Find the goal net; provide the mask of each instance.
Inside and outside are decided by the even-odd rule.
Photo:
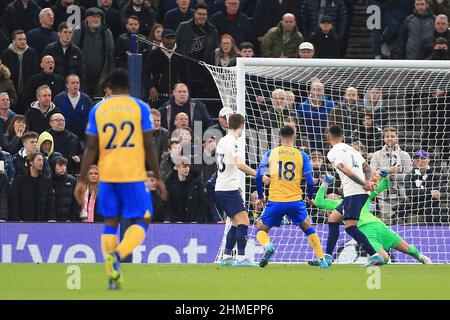
[[[450,240],[448,190],[450,126],[450,63],[438,61],[350,60],[238,58],[237,67],[225,68],[205,65],[213,76],[223,104],[246,116],[245,138],[240,141],[247,164],[256,169],[265,152],[278,145],[278,131],[285,124],[294,124],[297,132],[296,146],[310,155],[317,192],[325,172],[332,172],[337,180],[327,191],[342,197],[342,191],[338,176],[326,158],[329,147],[326,141],[326,128],[335,123],[344,129],[345,141],[361,152],[374,170],[390,170],[391,186],[372,203],[371,211],[388,225],[409,243],[414,245],[436,263],[450,263]],[[306,237],[300,229],[285,219],[279,228],[274,227],[269,234],[277,250],[272,259],[274,263],[303,263],[315,257]],[[345,232],[342,224],[339,240],[334,253],[335,263],[359,263],[367,261],[367,255]],[[328,229],[326,212],[313,207],[308,207],[308,212],[325,248]],[[255,186],[253,178],[243,177],[242,184],[251,219],[260,211],[255,205]],[[253,224],[249,230],[247,254],[251,259],[260,260],[264,249],[257,243],[255,228]],[[413,263],[415,259],[391,249],[391,263]],[[216,261],[220,260],[224,247],[227,228]]]

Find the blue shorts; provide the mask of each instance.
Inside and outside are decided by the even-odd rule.
[[[142,182],[118,183],[114,183],[100,182],[98,192],[98,210],[100,214],[106,218],[113,218],[122,216],[127,219],[132,219],[149,218],[153,216],[153,208],[150,190],[146,187],[145,182],[141,181]]]
[[[232,218],[238,213],[243,211],[247,212],[243,198],[240,191],[236,190],[237,191],[215,191],[215,201],[219,211],[222,210],[225,212],[228,217]]]
[[[299,225],[307,218],[306,206],[303,200],[288,202],[276,202],[268,201],[263,212],[259,218],[265,226],[270,227],[276,226],[279,227],[284,216],[287,215],[291,219],[294,224]]]
[[[364,194],[357,194],[359,195],[354,195],[343,198],[341,204],[334,209],[339,212],[343,215],[343,220],[359,220],[360,215],[361,211],[365,204],[369,196],[370,195]]]

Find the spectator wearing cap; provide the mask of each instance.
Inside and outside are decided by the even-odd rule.
[[[305,0],[302,5],[301,12],[299,20],[302,24],[302,30],[306,39],[309,41],[310,37],[319,26],[320,20],[323,16],[327,16],[331,18],[339,40],[344,38],[347,28],[348,20],[347,11],[343,0],[326,0],[322,1],[312,0]]]
[[[299,45],[299,57],[302,58],[314,58],[315,56],[315,50],[314,45],[310,42],[305,42],[307,41],[303,42]]]
[[[45,46],[53,42],[57,41],[58,37],[57,33],[53,30],[54,18],[54,14],[51,8],[45,8],[40,11],[39,15],[40,27],[29,30],[26,35],[28,40],[28,44],[35,49],[39,57],[42,55],[43,50]]]
[[[98,86],[99,81],[115,68],[114,50],[114,40],[111,31],[101,23],[104,13],[102,9],[93,7],[86,10],[86,21],[82,25],[80,29],[74,31],[72,42],[81,49],[86,73],[84,83],[82,86],[89,96],[103,96],[103,94]]]
[[[298,30],[295,16],[290,13],[286,13],[276,27],[274,27],[268,30],[261,45],[261,53],[263,57],[284,58],[289,57],[293,58],[298,56],[298,50],[299,46],[304,40],[303,35]]]
[[[336,33],[336,31],[333,25],[333,20],[328,16],[323,16],[320,20],[319,26],[314,33],[310,36],[309,41],[314,45],[316,58],[339,58],[340,42]]]
[[[206,223],[207,207],[207,198],[202,183],[195,172],[196,171],[191,170],[191,162],[189,158],[185,156],[180,156],[175,163],[174,170],[169,176],[167,180],[167,186],[168,196],[166,216],[165,220],[175,223]]]
[[[82,80],[85,73],[81,49],[72,43],[73,30],[68,25],[66,22],[62,22],[58,27],[58,40],[47,45],[43,51],[43,55],[49,55],[53,57],[55,65],[54,68],[55,72],[65,78],[70,74],[77,74]]]
[[[173,88],[176,83],[184,82],[187,81],[187,74],[186,61],[172,52],[177,51],[176,34],[172,29],[165,29],[163,32],[163,38],[160,46],[149,52],[144,62],[143,71],[143,81],[146,86],[148,94],[148,98],[153,107],[160,108],[170,97]]]
[[[128,17],[133,16],[131,15],[138,17],[139,21],[141,35],[142,34],[148,35],[153,24],[156,22],[155,17],[155,12],[151,7],[149,1],[139,0],[130,0],[123,8],[121,11],[121,20],[122,22],[126,21]]]
[[[204,103],[198,100],[192,100],[189,94],[189,90],[186,84],[182,83],[177,83],[174,87],[172,96],[160,109],[162,126],[171,131],[175,128],[174,121],[175,117],[178,113],[183,112],[187,114],[190,120],[189,126],[194,129],[194,122],[199,121],[202,123],[202,129],[203,131],[212,125],[212,119],[208,112]]]
[[[425,59],[430,60],[450,60],[450,56],[448,50],[448,42],[446,38],[442,37],[437,37],[434,43],[433,50],[432,54],[428,57]]]
[[[22,30],[26,32],[34,28],[39,27],[39,13],[41,9],[34,1],[26,0],[25,1],[19,0],[15,0],[10,2],[6,8],[2,18],[5,22],[8,33],[9,36],[16,30]]]
[[[53,27],[55,31],[58,31],[58,26],[59,28],[60,23],[69,21],[70,16],[73,14],[72,11],[68,10],[68,7],[75,4],[75,0],[57,0],[55,1],[56,3],[51,8],[54,14],[54,22]],[[86,10],[84,6],[83,6],[79,3],[77,3],[78,8],[79,6],[80,12],[80,22],[85,20],[85,12]]]
[[[176,2],[177,6],[172,9],[167,11],[164,16],[163,23],[164,28],[173,29],[171,30],[176,30],[180,23],[190,20],[194,15],[194,10],[190,6],[190,0],[177,0]]]
[[[225,137],[227,133],[228,129],[228,116],[235,112],[229,107],[223,107],[219,112],[218,123],[217,123],[213,125],[208,128],[204,135],[204,137],[215,136],[218,142],[222,137]]]
[[[441,175],[435,171],[435,169],[430,166],[430,156],[428,152],[424,150],[419,150],[413,153],[413,162],[414,168],[405,178],[405,182],[407,201],[412,211],[411,214],[421,217],[423,218],[425,223],[434,225],[442,223],[448,222],[447,210],[441,207],[441,193],[445,188]]]
[[[151,120],[152,118],[154,132],[152,137],[157,149],[157,154],[159,162],[163,153],[167,148],[169,139],[170,139],[170,135],[169,131],[165,128],[161,127],[161,116],[160,112],[156,109],[151,109]]]
[[[138,17],[134,16],[130,16],[126,19],[126,23],[125,25],[126,29],[126,33],[121,34],[116,40],[115,49],[115,59],[116,67],[121,68],[127,69],[128,54],[130,51],[130,38],[132,34],[138,34],[139,32],[140,26]],[[138,46],[138,53],[142,53],[144,48],[143,46]]]

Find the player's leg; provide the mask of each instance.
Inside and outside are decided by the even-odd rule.
[[[331,264],[328,263],[325,257],[322,246],[320,242],[320,240],[316,231],[311,225],[309,217],[306,215],[306,216],[300,224],[300,227],[307,237],[310,245],[313,249],[318,259],[318,263],[319,267],[324,269],[329,267]],[[305,212],[306,214],[306,209],[305,208]],[[297,224],[295,221],[293,222]]]
[[[245,257],[245,250],[247,242],[248,236],[248,227],[250,223],[247,211],[241,211],[235,214],[231,217],[232,223],[236,225],[236,238],[237,248],[238,254],[237,254],[235,266],[247,266],[254,265]]]
[[[237,226],[232,220],[232,224],[229,229],[226,236],[226,240],[225,247],[223,255],[221,262],[221,266],[232,266],[234,263],[232,255],[232,251],[236,244],[236,238]],[[227,193],[222,191],[217,191],[215,194],[217,206],[225,211],[226,214],[230,217],[226,210],[230,210],[229,206],[225,204],[229,203],[228,202]]]
[[[258,218],[256,226],[257,232],[256,237],[258,241],[262,246],[265,250],[264,254],[259,264],[261,267],[265,267],[269,262],[271,257],[275,252],[275,247],[270,241],[268,233],[270,229],[274,226],[280,226],[284,215],[285,209],[285,203],[274,202],[268,201],[264,210],[260,217]]]
[[[271,228],[265,225],[264,224],[262,220],[258,220],[256,226],[257,232],[256,237],[258,241],[265,250],[263,257],[258,265],[263,268],[264,267],[269,263],[271,257],[275,252],[275,248],[271,242],[270,243],[270,238],[268,234]]]
[[[382,236],[384,223],[380,222],[375,222],[373,223],[369,223],[364,225],[359,228],[361,232],[365,235],[374,249],[383,259],[385,264],[387,264],[389,260],[389,255],[385,248],[389,251],[390,246],[384,241]]]
[[[371,257],[368,264],[365,266],[374,265],[380,265],[384,264],[383,258],[378,254],[370,243],[366,236],[358,229],[357,224],[359,219],[360,213],[364,205],[368,198],[368,194],[361,194],[348,197],[344,202],[344,213],[343,218],[345,225],[345,230],[357,243],[361,245],[364,249]]]
[[[123,238],[116,250],[119,256],[121,261],[128,257],[143,241],[145,238],[147,233],[148,227],[151,221],[151,218],[143,218],[139,219],[131,219],[131,225],[127,229],[124,234]]]
[[[409,245],[406,241],[402,239],[401,242],[394,248],[399,251],[409,255],[413,257],[420,262],[424,264],[432,264],[432,261],[426,256],[421,253],[420,252],[414,245]]]

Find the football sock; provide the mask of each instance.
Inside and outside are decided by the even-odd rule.
[[[329,222],[328,225],[329,231],[328,235],[326,248],[326,252],[328,255],[332,255],[338,239],[339,237],[339,223],[331,222]]]
[[[245,255],[245,249],[247,241],[248,236],[247,235],[248,230],[248,226],[243,224],[237,225],[236,236],[238,251],[238,255],[243,256]]]
[[[354,226],[350,226],[352,227],[348,227],[345,229],[348,234],[358,243],[363,246],[364,250],[371,256],[375,255],[377,253],[376,252],[370,243],[365,235],[360,231],[358,227]]]
[[[148,226],[144,223],[139,222],[132,225],[127,229],[121,242],[115,251],[120,255],[121,260],[125,259],[128,255],[132,253],[135,248],[140,245],[145,238]]]
[[[409,245],[407,253],[408,254],[412,256],[416,259],[419,260],[420,258],[420,253],[418,249],[413,245]]]
[[[308,241],[310,245],[313,249],[316,255],[319,259],[323,259],[324,258],[324,254],[323,249],[321,245],[320,240],[317,233],[316,233],[315,229],[311,227],[307,230],[305,232],[308,238]]]
[[[112,253],[116,250],[118,244],[117,233],[117,227],[114,227],[106,225],[105,224],[103,233],[101,237],[101,242],[103,257],[107,254]]]
[[[233,249],[236,243],[236,233],[237,229],[236,227],[232,225],[229,230],[226,237],[226,242],[225,246],[224,255],[230,256],[231,258],[232,253],[232,249]]]
[[[265,247],[269,242],[270,244],[270,239],[267,232],[262,230],[259,230],[257,233],[257,239],[260,244],[265,248]]]

